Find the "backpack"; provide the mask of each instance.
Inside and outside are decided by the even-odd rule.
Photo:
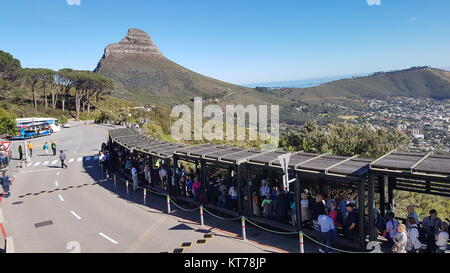
[[[412,227],[409,229],[415,228],[417,229],[419,234],[418,238],[419,242],[426,245],[427,243],[427,237],[428,237],[424,229],[420,227]]]

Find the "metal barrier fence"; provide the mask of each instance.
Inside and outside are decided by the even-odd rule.
[[[246,223],[248,223],[259,229],[263,230],[270,233],[281,235],[298,235],[299,239],[299,243],[300,253],[304,253],[304,236],[312,242],[322,247],[327,248],[333,250],[337,252],[346,253],[381,253],[380,248],[373,244],[370,246],[374,248],[374,250],[370,252],[361,252],[344,250],[332,247],[324,244],[301,232],[282,232],[269,229],[257,224],[244,216],[241,216],[233,218],[227,218],[219,216],[208,210],[201,205],[195,208],[191,209],[185,208],[177,203],[167,194],[158,192],[144,187],[138,186],[138,189],[143,189],[144,200],[144,204],[146,204],[147,192],[148,192],[167,198],[167,210],[168,214],[172,214],[171,205],[172,204],[179,209],[186,212],[192,212],[200,210],[200,220],[201,226],[204,226],[204,216],[203,211],[214,217],[221,220],[228,221],[234,221],[241,220],[242,232],[242,239],[247,241],[246,230]],[[113,179],[116,189],[117,187],[117,180],[125,183],[127,191],[127,195],[129,195],[129,180],[118,177],[115,172],[113,175]],[[102,168],[102,171],[107,177],[109,181],[110,173],[109,169],[103,170]]]

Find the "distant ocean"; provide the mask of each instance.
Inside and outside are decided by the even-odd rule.
[[[350,75],[343,76],[327,77],[311,79],[298,80],[278,82],[255,83],[253,84],[240,84],[243,86],[251,88],[259,87],[282,88],[304,88],[318,86],[325,83],[342,79],[365,76],[369,75],[367,72],[366,74]]]

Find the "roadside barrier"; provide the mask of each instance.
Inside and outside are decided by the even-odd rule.
[[[303,233],[301,230],[299,233],[299,241],[300,253],[304,253],[304,238]]]
[[[184,211],[188,212],[192,212],[197,210],[201,208],[199,207],[192,209],[188,209],[184,208],[177,204],[168,196],[168,198],[170,201],[171,202],[178,208]]]
[[[167,197],[167,206],[168,214],[172,213],[171,212],[170,202],[171,200],[168,194]]]
[[[243,215],[241,219],[242,233],[242,238],[245,242],[247,240],[246,235],[246,219]]]
[[[205,208],[204,207],[204,211],[205,211],[212,216],[219,219],[227,221],[235,221],[241,219],[241,216],[233,218],[224,218],[214,214]]]
[[[246,228],[246,222],[248,222],[257,228],[264,230],[264,231],[280,235],[298,235],[299,241],[299,252],[304,254],[304,237],[305,237],[312,242],[322,247],[325,247],[334,251],[344,253],[371,253],[369,252],[365,252],[349,251],[336,248],[326,245],[322,243],[303,233],[302,231],[298,232],[284,232],[272,230],[264,227],[255,223],[244,216],[241,216],[233,218],[225,218],[217,215],[208,210],[201,205],[198,207],[191,209],[184,208],[179,205],[171,199],[169,195],[165,194],[142,187],[137,187],[143,190],[144,204],[146,204],[147,191],[161,196],[166,196],[167,204],[167,210],[168,214],[171,214],[171,202],[179,209],[183,211],[190,212],[200,210],[200,222],[201,226],[204,226],[204,212],[205,212],[212,216],[221,220],[228,221],[234,221],[241,220],[242,234],[242,238],[245,242],[247,239]],[[129,184],[128,180],[123,179],[119,178],[122,182],[125,182],[127,189],[127,195],[129,195]],[[117,174],[114,174],[114,180],[115,186],[117,189]]]
[[[204,227],[204,217],[203,206],[200,206],[200,212],[201,226]]]

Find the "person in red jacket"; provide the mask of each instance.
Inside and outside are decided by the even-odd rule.
[[[338,212],[337,206],[335,201],[331,201],[330,203],[330,207],[329,216],[333,221],[334,226],[337,227],[341,227],[341,224],[338,219],[339,215],[339,210]]]

